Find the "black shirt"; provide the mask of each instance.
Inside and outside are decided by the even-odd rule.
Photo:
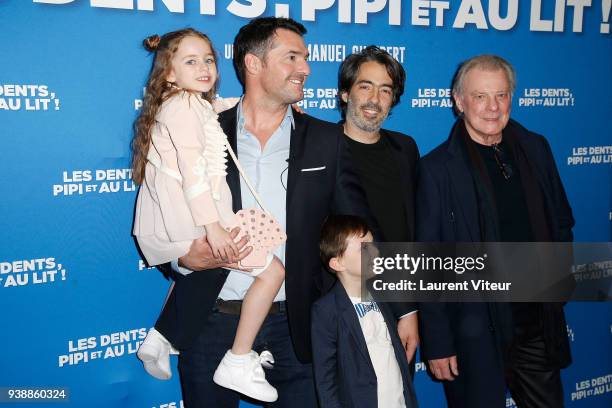
[[[518,168],[515,162],[510,146],[502,141],[496,146],[503,152],[498,154],[500,164],[496,162],[494,148],[490,146],[485,146],[475,142],[492,184],[498,219],[498,223],[500,234],[500,242],[527,242],[534,241],[530,223],[528,210]],[[500,168],[501,163],[508,165],[512,174],[507,181]]]
[[[480,154],[492,184],[500,234],[500,242],[529,242],[534,241],[528,211],[518,167],[515,162],[512,150],[509,145],[503,141],[496,146],[502,151],[498,154],[499,164],[495,157],[495,149],[491,146],[485,146],[474,142]],[[539,316],[540,308],[537,303],[511,303],[516,336],[520,338],[534,336],[539,330]],[[510,177],[506,180],[500,168],[503,163],[509,166]]]
[[[368,144],[358,142],[345,135],[348,142],[353,161],[358,173],[367,198],[370,209],[380,228],[384,241],[391,242],[401,242],[410,241],[402,192],[402,180],[400,174],[400,169],[393,154],[392,148],[389,142],[385,137],[381,137],[376,143]]]

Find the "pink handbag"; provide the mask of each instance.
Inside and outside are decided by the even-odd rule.
[[[237,223],[232,228],[238,226],[240,230],[239,238],[247,234],[250,239],[248,245],[253,247],[252,252],[240,262],[240,266],[244,268],[261,268],[266,266],[269,254],[278,246],[286,241],[286,234],[276,220],[268,213],[257,208],[249,208],[238,211],[236,215]]]
[[[237,227],[241,228],[237,239],[241,239],[244,235],[248,235],[250,239],[248,245],[253,247],[252,252],[238,263],[242,268],[251,269],[262,268],[268,265],[268,257],[274,249],[285,242],[287,238],[286,234],[280,225],[264,207],[261,199],[249,181],[229,143],[226,138],[225,142],[227,149],[240,174],[244,179],[254,197],[261,208],[248,208],[239,210],[236,214],[235,223],[230,229]]]

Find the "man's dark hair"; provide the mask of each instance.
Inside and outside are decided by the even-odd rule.
[[[339,106],[344,118],[346,111],[347,103],[342,100],[341,96],[343,92],[349,93],[358,76],[359,68],[363,63],[373,61],[382,64],[386,69],[393,83],[393,98],[392,107],[396,105],[400,102],[400,98],[404,91],[404,86],[406,75],[402,65],[387,52],[376,46],[371,45],[356,53],[349,55],[341,64],[338,76],[338,92]]]
[[[319,244],[320,254],[321,260],[328,271],[335,274],[335,271],[329,267],[329,261],[335,257],[341,257],[347,249],[348,244],[347,240],[352,237],[363,237],[370,231],[366,221],[361,217],[349,215],[331,215],[325,221],[322,227]]]
[[[306,28],[301,24],[290,18],[260,17],[253,20],[241,28],[235,38],[233,47],[234,55],[234,64],[238,78],[243,85],[245,84],[245,65],[244,58],[249,53],[256,55],[263,60],[273,44],[274,36],[278,29],[286,29],[302,36],[307,32]]]

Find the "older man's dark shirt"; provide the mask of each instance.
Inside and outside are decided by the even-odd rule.
[[[512,173],[509,179],[505,178],[496,159],[493,147],[475,143],[483,161],[492,185],[497,213],[501,242],[533,242],[533,234],[529,219],[529,215],[518,167],[515,162],[510,146],[502,141],[498,146],[503,152],[502,156],[504,164],[510,166]],[[540,319],[539,320],[540,306],[536,303],[513,303],[512,307],[514,324],[518,334],[529,337],[539,331]]]

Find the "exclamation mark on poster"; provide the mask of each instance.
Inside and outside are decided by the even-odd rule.
[[[611,33],[610,32],[610,26],[609,22],[612,2],[612,0],[602,0],[602,21],[603,21],[600,26],[600,33],[607,34]]]
[[[65,269],[62,269],[61,272],[61,278],[64,282],[66,279],[66,273]]]
[[[56,96],[55,92],[51,92],[50,97],[52,101],[53,99],[55,106],[55,110],[60,110],[60,104],[59,99],[56,98]]]

